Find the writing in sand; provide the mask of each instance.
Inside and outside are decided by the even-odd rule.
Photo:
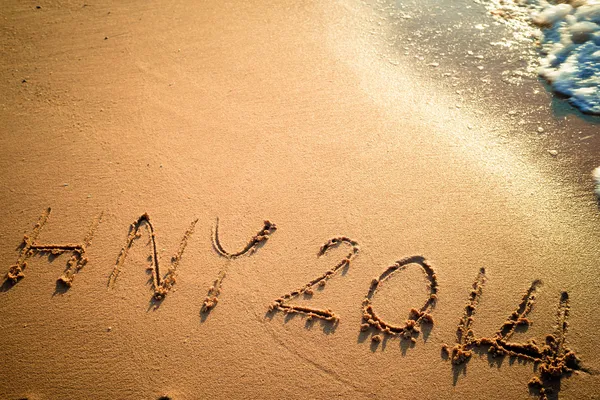
[[[548,399],[560,386],[560,380],[575,373],[591,373],[566,343],[569,312],[569,294],[562,291],[558,302],[555,331],[545,337],[544,343],[538,343],[532,339],[524,343],[512,342],[511,338],[518,328],[526,328],[532,323],[528,317],[535,304],[537,291],[543,282],[535,280],[525,292],[519,304],[491,337],[478,337],[473,328],[477,307],[482,296],[487,278],[485,269],[481,268],[475,279],[462,315],[457,326],[455,345],[442,344],[441,355],[456,369],[470,360],[474,350],[480,351],[485,350],[493,357],[510,357],[532,363],[539,374],[529,381],[529,390],[539,395],[539,399]],[[362,302],[362,320],[359,330],[370,335],[374,347],[383,340],[395,338],[415,343],[423,325],[433,326],[434,322],[433,313],[439,294],[438,279],[434,268],[422,255],[413,255],[399,260],[383,270],[379,277],[373,279]],[[38,238],[43,228],[48,222],[51,212],[49,207],[42,214],[30,233],[24,236],[16,263],[12,265],[6,275],[4,285],[10,288],[24,278],[28,259],[35,255],[46,255],[53,257],[64,254],[70,254],[65,269],[56,282],[66,289],[71,287],[75,277],[89,261],[86,252],[91,243],[102,217],[102,212],[93,219],[87,234],[79,244],[38,243]],[[145,213],[131,224],[125,241],[108,280],[108,288],[114,287],[132,246],[144,233],[148,235],[151,251],[148,258],[153,292],[152,301],[161,302],[176,283],[178,268],[198,220],[193,220],[183,235],[177,252],[163,275],[157,249],[157,233],[149,215]],[[349,237],[341,236],[329,239],[319,250],[318,257],[335,248],[348,248],[347,254],[331,268],[303,285],[276,299],[268,307],[267,314],[282,313],[303,315],[308,323],[318,320],[336,326],[340,318],[330,309],[320,309],[294,303],[294,299],[311,297],[318,290],[323,290],[328,281],[349,267],[360,251],[359,243]],[[423,304],[408,310],[408,318],[400,325],[385,321],[377,312],[372,301],[382,286],[393,276],[397,275],[408,268],[418,268],[426,278],[427,294]],[[212,246],[219,256],[232,260],[244,256],[250,256],[263,247],[278,228],[268,220],[240,251],[228,251],[219,239],[219,222],[217,218],[212,235]],[[212,309],[217,306],[227,271],[222,270],[209,288],[200,311],[206,318]]]

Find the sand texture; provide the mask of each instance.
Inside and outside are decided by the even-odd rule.
[[[496,119],[456,108],[436,81],[413,78],[409,62],[390,63],[380,57],[383,41],[369,32],[379,25],[376,12],[360,1],[171,1],[78,2],[49,0],[36,3],[6,0],[0,11],[0,206],[0,259],[4,277],[0,293],[0,399],[59,399],[321,399],[600,399],[599,292],[600,222],[594,194],[574,195],[574,189],[559,179],[560,171],[532,163],[515,148],[503,145],[487,133],[505,129]]]

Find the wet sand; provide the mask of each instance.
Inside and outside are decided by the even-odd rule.
[[[491,2],[462,0],[447,2],[406,0],[396,5],[392,2],[370,2],[370,7],[377,12],[378,19],[383,22],[369,30],[373,40],[378,43],[381,57],[393,64],[400,62],[412,65],[413,74],[423,81],[431,81],[434,86],[443,86],[451,96],[451,107],[460,107],[463,113],[492,117],[503,125],[501,129],[491,132],[490,138],[513,148],[522,155],[528,154],[528,162],[555,175],[580,196],[585,196],[594,187],[589,173],[600,164],[600,117],[583,114],[559,95],[553,94],[547,82],[538,76],[537,69],[539,65],[539,44],[536,37],[528,37],[534,30],[525,31],[510,27],[518,22],[513,18],[492,17],[497,10]]]
[[[484,399],[541,398],[540,388],[553,389],[548,398],[593,399],[600,390],[597,337],[599,226],[595,196],[565,179],[566,169],[531,162],[532,148],[497,139],[511,134],[511,127],[476,101],[469,109],[455,107],[454,92],[437,81],[423,78],[414,63],[385,56],[380,32],[385,25],[379,10],[360,2],[204,2],[175,1],[172,6],[134,1],[124,4],[51,2],[34,5],[11,2],[2,9],[1,121],[0,156],[0,261],[18,282],[5,281],[0,292],[1,323],[0,397],[11,399],[97,399],[300,398],[479,398]],[[543,369],[572,353],[578,357],[550,379]],[[453,362],[457,343],[472,356],[462,364]],[[468,325],[474,338],[500,339],[495,344],[464,340]],[[491,349],[513,349],[517,355],[492,357]],[[533,338],[540,353],[519,348]],[[543,386],[527,386],[536,375]],[[544,347],[549,334],[558,345]]]

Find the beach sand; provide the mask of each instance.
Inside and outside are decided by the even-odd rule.
[[[415,78],[408,62],[391,63],[379,56],[381,43],[369,31],[380,21],[368,5],[352,1],[243,2],[175,0],[169,5],[143,1],[79,3],[65,1],[7,2],[1,11],[0,204],[0,259],[6,271],[19,260],[23,234],[31,236],[37,221],[51,208],[17,284],[6,281],[0,293],[0,397],[4,399],[183,399],[380,398],[517,399],[542,397],[528,383],[545,364],[520,357],[491,357],[486,345],[474,346],[470,361],[456,366],[442,348],[457,344],[457,327],[473,303],[473,337],[491,339],[519,306],[533,281],[540,279],[526,325],[519,325],[507,342],[524,343],[535,338],[540,349],[551,334],[582,361],[574,373],[562,372],[545,386],[555,389],[548,398],[593,399],[600,393],[598,330],[600,224],[594,193],[581,193],[561,180],[561,171],[526,161],[530,158],[488,134],[510,128],[494,118],[455,108],[449,93],[435,82]],[[438,299],[423,309],[434,322],[420,320],[411,340],[384,334],[371,325],[362,330],[365,297],[386,324],[402,327],[412,308],[420,309],[433,293]],[[284,304],[331,311],[339,320],[333,322],[299,313],[284,313],[277,299],[314,281],[313,296],[300,294]],[[268,220],[278,228],[259,236],[248,253],[229,259],[212,240],[219,217],[219,244],[230,254],[243,249]],[[372,292],[372,282],[397,261],[417,255],[400,268]],[[474,303],[469,300],[481,267],[487,280]],[[54,256],[43,253],[42,244],[72,245]],[[208,295],[219,299],[210,312],[200,312]],[[319,249],[331,239],[345,237],[341,241],[320,256]],[[337,267],[324,287],[314,280]],[[154,253],[160,264],[160,278],[152,279]],[[57,281],[76,254],[66,275],[70,288]],[[159,288],[170,289],[161,302],[152,297]],[[132,221],[142,237],[128,236]],[[208,290],[220,276],[220,293]],[[149,238],[147,212],[154,231],[154,242]],[[568,318],[568,329],[559,329]]]

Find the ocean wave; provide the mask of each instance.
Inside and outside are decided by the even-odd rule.
[[[585,113],[600,115],[600,0],[572,0],[558,4],[551,3],[545,0],[491,0],[492,14],[514,27],[519,26],[514,24],[515,19],[524,20],[540,28],[541,57],[538,71],[539,75],[548,81],[555,92],[568,97],[569,102]]]

